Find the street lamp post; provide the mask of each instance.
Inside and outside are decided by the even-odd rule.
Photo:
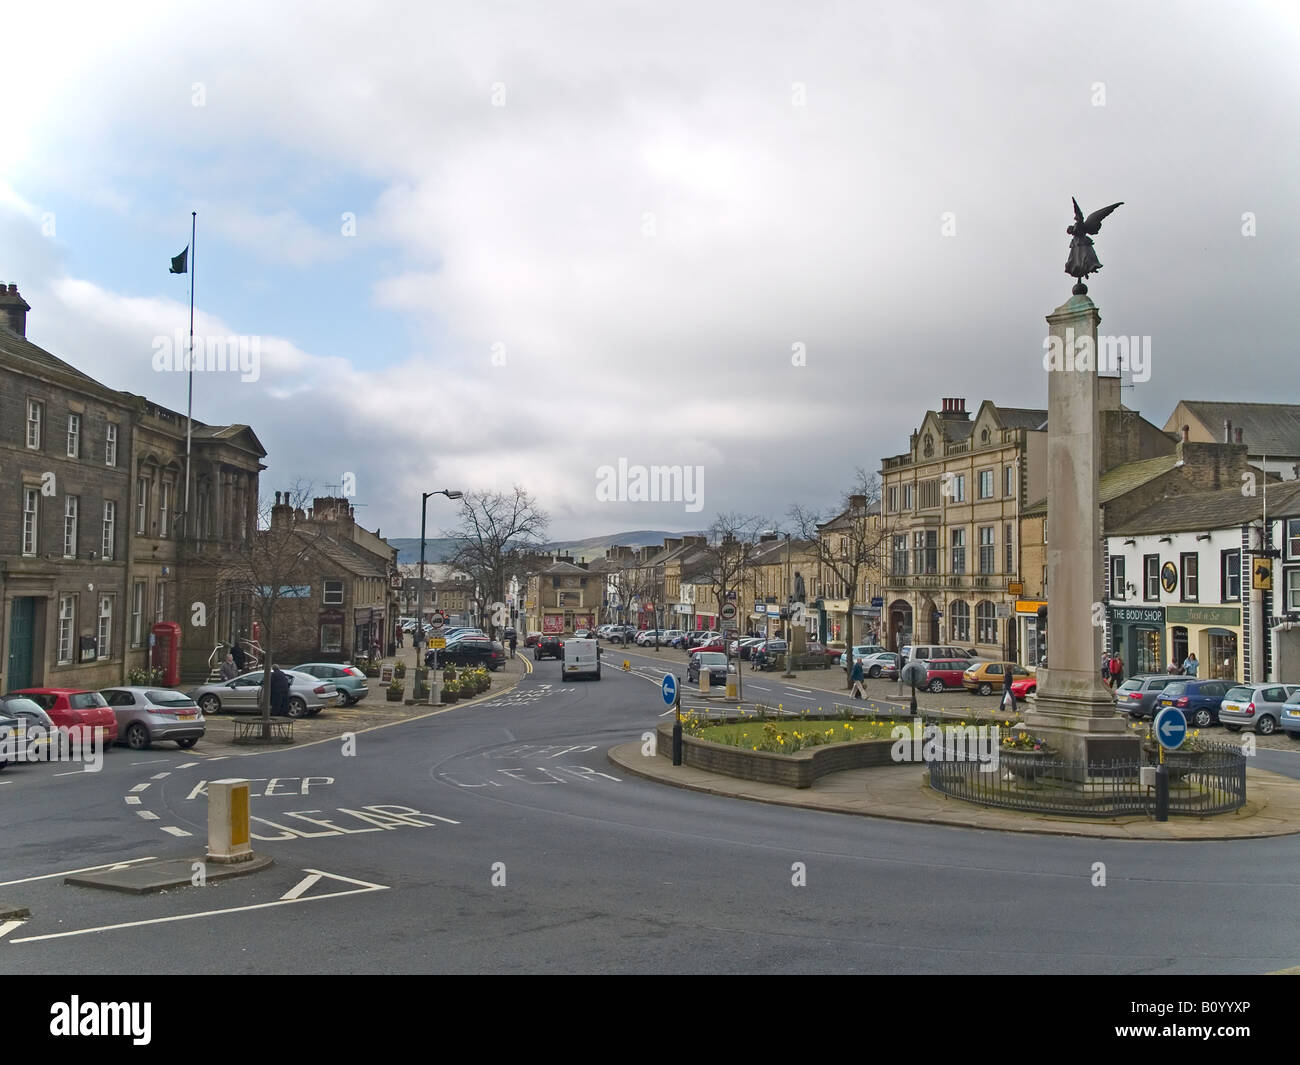
[[[417,619],[415,631],[416,669],[417,676],[421,665],[420,649],[424,639],[424,621],[423,612],[425,585],[426,521],[427,509],[427,500],[434,495],[443,495],[450,500],[461,499],[464,493],[457,490],[439,490],[422,494],[421,536],[419,582],[417,601]],[[437,657],[435,652],[433,667],[434,677],[433,684],[430,688],[431,702],[439,702],[440,696],[437,690]]]

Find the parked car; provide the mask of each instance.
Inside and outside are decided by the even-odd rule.
[[[1030,676],[1013,679],[1012,686],[1012,691],[1013,695],[1017,700],[1024,699],[1029,695],[1036,693],[1037,685],[1037,677],[1031,674]]]
[[[561,675],[562,682],[581,676],[593,677],[598,682],[601,678],[601,670],[600,657],[602,652],[597,640],[588,638],[572,638],[564,641]]]
[[[935,693],[941,692],[947,689],[963,687],[963,678],[969,663],[966,658],[937,658],[926,660],[917,660],[926,670],[926,677],[922,686]]]
[[[425,666],[433,666],[435,656],[439,667],[448,665],[472,667],[482,666],[494,672],[502,668],[506,660],[506,653],[501,642],[483,637],[467,636],[438,651],[430,649],[425,656]]]
[[[776,655],[786,655],[788,649],[788,644],[785,640],[777,639],[769,639],[761,642],[751,652],[751,660],[756,670],[763,670],[773,667]]]
[[[1179,679],[1176,675],[1156,674],[1154,675],[1137,675],[1124,680],[1116,691],[1118,709],[1129,714],[1133,718],[1139,720],[1153,717],[1155,701],[1167,686]]]
[[[733,658],[749,659],[753,648],[758,644],[763,642],[762,638],[748,637],[744,637],[731,641],[729,652]]]
[[[528,632],[524,641],[524,647],[535,647],[541,639],[543,634],[539,632]]]
[[[723,636],[718,635],[706,640],[691,648],[690,653],[693,654],[700,652],[716,652],[726,654],[727,642]]]
[[[24,736],[13,740],[16,755],[19,743],[25,743],[27,760],[34,760],[37,756],[37,748],[49,745],[57,729],[57,725],[47,712],[36,702],[25,696],[10,695],[0,698],[0,715],[16,721],[25,732]]]
[[[558,659],[562,657],[563,641],[558,635],[548,634],[541,636],[534,647],[533,657],[536,662],[546,658],[553,658]]]
[[[897,653],[881,650],[863,656],[859,659],[862,664],[864,675],[869,678],[878,678],[897,679],[900,662],[900,657]]]
[[[120,740],[131,750],[147,750],[155,741],[174,741],[182,749],[192,748],[205,733],[205,723],[201,709],[193,699],[178,691],[162,688],[138,687],[105,688],[100,692],[117,717]]]
[[[729,672],[735,672],[734,665],[729,666],[727,656],[723,653],[715,651],[700,651],[692,654],[687,668],[687,679],[689,683],[698,684],[701,672],[707,668],[710,678],[710,685],[725,686]]]
[[[597,638],[595,632],[591,629],[576,629],[573,634],[573,639],[594,640]]]
[[[904,664],[913,661],[928,661],[938,659],[951,659],[964,658],[970,660],[975,658],[974,650],[967,650],[956,646],[946,645],[906,645],[901,650],[901,656]]]
[[[1289,738],[1295,740],[1300,740],[1300,697],[1293,696],[1282,706],[1282,713],[1279,725]]]
[[[888,653],[883,646],[871,644],[872,645],[855,645],[852,649],[852,659],[861,661],[869,656]],[[835,659],[836,663],[847,670],[851,668],[847,652],[843,652]]]
[[[206,717],[224,711],[235,713],[256,713],[260,711],[260,697],[264,671],[259,669],[228,681],[200,685],[187,693],[200,707]],[[332,683],[308,674],[290,670],[284,670],[290,680],[288,716],[295,718],[314,716],[337,701],[337,687]]]
[[[1228,689],[1220,704],[1219,720],[1229,731],[1238,732],[1244,727],[1260,735],[1271,735],[1284,719],[1283,708],[1300,690],[1300,685],[1286,684],[1265,684],[1261,685],[1236,685]]]
[[[118,737],[117,718],[99,692],[70,688],[35,687],[16,690],[8,694],[28,697],[47,713],[57,727],[71,729],[83,743],[92,740],[94,729],[103,729],[103,742],[106,750],[116,742]]]
[[[339,692],[339,707],[354,705],[366,697],[369,692],[367,678],[363,670],[357,667],[332,663],[306,663],[291,667],[296,671],[306,673],[334,684]]]
[[[626,644],[634,641],[638,631],[634,627],[628,626],[612,626],[607,638],[611,643],[618,644]]]
[[[1231,681],[1207,679],[1176,679],[1164,688],[1155,702],[1155,714],[1171,706],[1181,710],[1188,725],[1198,728],[1206,728],[1219,723],[1219,708],[1227,692],[1233,685]]]
[[[1029,677],[1029,671],[1019,664],[1008,662],[980,662],[968,666],[963,674],[962,685],[965,689],[986,696],[992,694],[995,690],[1000,693],[1003,689],[1006,672],[1011,672],[1013,687],[1017,677]]]

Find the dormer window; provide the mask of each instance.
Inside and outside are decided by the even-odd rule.
[[[986,427],[981,432],[981,443],[986,445],[990,442],[991,436],[990,430]]]

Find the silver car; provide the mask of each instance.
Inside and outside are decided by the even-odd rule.
[[[1244,727],[1262,735],[1269,735],[1276,731],[1283,718],[1283,707],[1300,689],[1300,685],[1288,684],[1264,684],[1260,685],[1239,685],[1231,687],[1224,696],[1219,709],[1219,720],[1229,731],[1238,732]]]
[[[259,713],[263,670],[259,669],[225,682],[208,683],[195,688],[188,693],[207,716],[223,711],[234,713]],[[284,670],[290,681],[288,717],[298,718],[315,715],[325,708],[336,704],[337,688],[333,683],[298,671]]]
[[[38,748],[50,746],[59,729],[48,713],[35,701],[24,696],[12,695],[0,699],[0,718],[16,722],[16,727],[8,725],[9,737],[8,742],[12,748],[11,754],[16,755],[25,747],[25,753],[20,760],[33,761],[40,760]],[[5,734],[6,728],[0,726],[0,734]]]
[[[190,749],[204,736],[206,729],[202,711],[192,698],[178,691],[162,688],[138,687],[105,688],[99,692],[113,710],[118,721],[118,741],[133,750],[147,750],[155,741],[174,741],[182,749]]]

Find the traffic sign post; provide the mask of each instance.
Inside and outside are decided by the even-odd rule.
[[[437,705],[441,704],[440,677],[438,670],[438,650],[446,644],[445,638],[430,639],[430,645],[433,652],[432,673],[429,689],[429,705]],[[444,624],[444,618],[439,614],[435,614],[429,619],[429,627],[433,633],[439,632]]]
[[[680,766],[682,762],[682,734],[680,714],[680,688],[677,678],[671,674],[665,674],[661,682],[661,691],[665,704],[675,708],[675,722],[673,730],[673,766]]]
[[[1160,822],[1168,821],[1169,801],[1169,771],[1165,759],[1165,750],[1174,750],[1181,746],[1186,737],[1187,729],[1186,721],[1181,711],[1173,707],[1167,707],[1156,715],[1153,725],[1156,740],[1159,746],[1159,763],[1156,773],[1156,820]]]

